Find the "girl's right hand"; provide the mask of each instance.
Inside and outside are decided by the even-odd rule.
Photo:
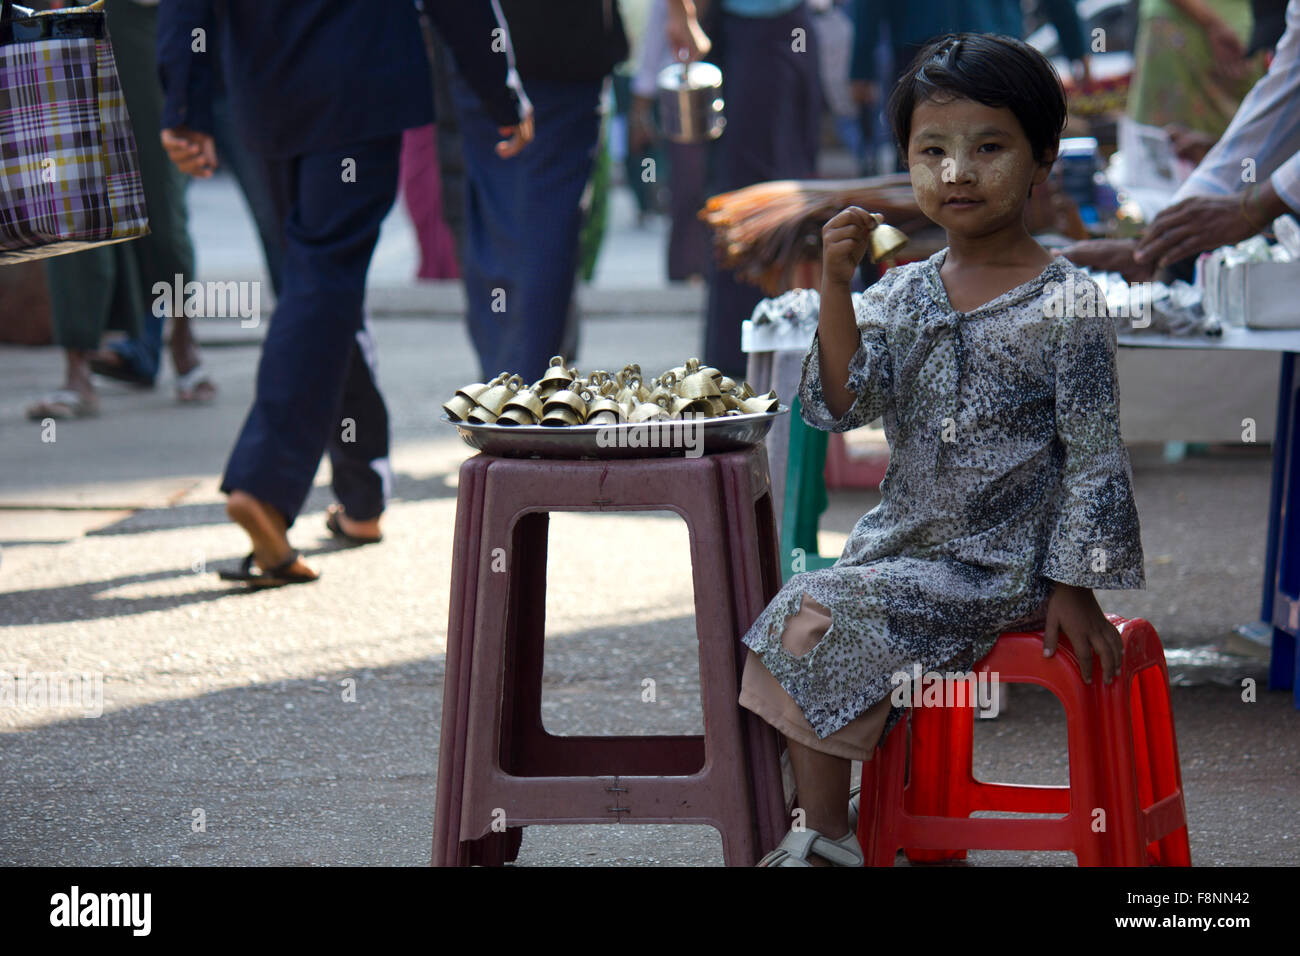
[[[823,253],[823,281],[848,287],[856,270],[868,248],[870,233],[877,225],[875,218],[861,207],[851,206],[836,214],[822,229]]]

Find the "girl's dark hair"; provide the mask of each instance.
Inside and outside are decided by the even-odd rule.
[[[1009,36],[969,33],[949,34],[932,41],[920,51],[893,91],[887,107],[892,129],[901,154],[905,160],[915,106],[928,99],[967,98],[991,107],[1009,107],[1021,124],[1036,159],[1042,161],[1049,152],[1055,153],[1067,118],[1067,103],[1061,81],[1051,63],[1032,46]]]

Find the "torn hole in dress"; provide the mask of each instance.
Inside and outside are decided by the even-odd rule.
[[[809,660],[824,643],[834,627],[833,612],[805,591],[801,596],[798,611],[786,619],[785,627],[780,639],[781,649],[790,657],[800,660]]]

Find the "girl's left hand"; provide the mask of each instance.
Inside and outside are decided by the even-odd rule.
[[[1096,652],[1101,661],[1104,679],[1107,684],[1111,683],[1122,662],[1123,646],[1119,632],[1107,619],[1097,602],[1091,589],[1057,583],[1048,603],[1044,636],[1044,657],[1050,657],[1055,653],[1058,643],[1058,635],[1063,633],[1075,651],[1085,683],[1091,683],[1093,663],[1092,652]]]

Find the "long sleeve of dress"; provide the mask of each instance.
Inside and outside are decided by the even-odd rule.
[[[854,311],[860,335],[859,346],[849,362],[847,387],[857,398],[841,418],[836,418],[826,405],[820,374],[820,343],[817,334],[804,358],[799,393],[803,420],[812,427],[825,431],[842,432],[867,425],[885,412],[892,397],[892,362],[886,339],[886,317],[883,291],[874,286],[865,292],[853,294]]]
[[[1131,463],[1120,433],[1118,376],[1115,362],[1117,339],[1112,321],[1104,314],[1090,317],[1068,316],[1059,319],[1049,338],[1055,373],[1055,410],[1057,435],[1064,452],[1062,479],[1047,528],[1047,552],[1041,575],[1066,584],[1097,589],[1132,589],[1146,587],[1139,521],[1133,493]]]

